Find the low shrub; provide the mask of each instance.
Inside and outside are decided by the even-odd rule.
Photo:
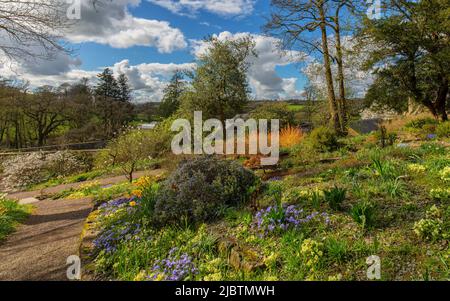
[[[82,172],[88,169],[87,165],[81,160],[74,155],[67,151],[62,151],[46,155],[44,153],[38,152],[17,156],[6,160],[3,164],[4,182],[7,188],[11,190],[18,189],[22,189],[45,181],[51,178],[64,177],[78,172]]]
[[[390,132],[388,132],[385,126],[381,126],[379,130],[373,135],[375,135],[375,139],[377,140],[379,145],[383,148],[394,145],[398,137],[396,133]]]
[[[436,189],[431,189],[430,194],[431,197],[436,200],[445,201],[450,200],[450,188],[434,188]]]
[[[270,120],[275,119],[280,120],[280,127],[282,128],[289,125],[294,125],[296,122],[295,113],[290,109],[288,103],[272,102],[257,107],[254,111],[250,113],[250,117],[257,120],[264,119]]]
[[[450,121],[449,121],[439,124],[436,128],[436,134],[440,137],[444,138],[446,137],[450,137]]]
[[[47,173],[50,178],[59,177],[64,177],[88,170],[89,168],[88,164],[87,164],[79,158],[67,151],[62,151],[47,155],[45,159],[46,163],[46,167],[45,168]]]
[[[302,141],[303,135],[303,133],[301,129],[297,127],[295,127],[288,125],[288,126],[281,130],[280,137],[280,146],[284,148],[289,148],[294,146],[298,144]]]
[[[425,117],[427,118],[422,118],[410,121],[405,126],[406,128],[417,129],[422,129],[427,126],[432,125],[436,126],[438,123],[438,121],[437,120],[430,117]]]
[[[317,128],[312,131],[308,137],[308,141],[312,148],[318,151],[324,152],[328,152],[336,150],[339,146],[337,135],[334,130],[327,127],[322,127]]]
[[[236,206],[246,202],[250,199],[251,189],[256,182],[256,176],[250,171],[241,167],[238,163],[226,160],[221,160],[212,156],[201,156],[194,159],[182,162],[176,171],[162,184],[161,189],[158,195],[155,207],[155,220],[159,225],[170,224],[179,224],[184,221],[196,223],[216,219],[220,214],[221,208]]]
[[[415,223],[413,229],[416,234],[421,238],[425,240],[431,240],[435,241],[441,239],[443,234],[443,228],[442,211],[434,205],[426,212],[426,217]]]
[[[443,170],[441,170],[439,174],[441,179],[442,180],[446,182],[450,182],[450,166],[446,166]]]
[[[324,244],[320,242],[316,241],[312,239],[305,239],[302,243],[300,252],[303,257],[305,266],[310,269],[311,273],[308,277],[314,277],[314,272],[316,272],[324,254],[323,250],[324,248]]]

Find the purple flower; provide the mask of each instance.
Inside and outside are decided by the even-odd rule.
[[[255,215],[255,228],[266,235],[277,232],[284,232],[290,229],[295,229],[300,228],[302,224],[308,223],[314,221],[319,221],[324,220],[328,224],[329,220],[328,215],[325,213],[312,212],[314,213],[305,216],[305,211],[298,206],[294,205],[287,206],[286,204],[282,206],[272,206],[259,211]]]
[[[181,281],[186,279],[190,275],[194,275],[198,274],[198,270],[195,266],[193,262],[191,257],[186,254],[183,254],[177,257],[176,253],[179,249],[174,248],[169,251],[169,256],[168,258],[156,261],[151,271],[152,277],[149,276],[146,278],[156,280],[160,274],[164,275],[162,280],[171,281]]]

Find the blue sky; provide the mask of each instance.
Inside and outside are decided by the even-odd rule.
[[[269,16],[269,1],[265,0],[255,1],[254,10],[249,16],[222,16],[206,11],[201,11],[194,17],[190,17],[173,13],[167,9],[151,3],[144,1],[137,7],[129,7],[130,12],[136,17],[155,20],[168,21],[172,27],[179,28],[188,39],[194,39],[198,40],[213,34],[217,34],[223,31],[228,31],[234,33],[241,32],[260,33],[265,21],[264,18]],[[129,59],[131,64],[136,64],[153,62],[168,63],[184,63],[193,61],[194,59],[189,49],[185,49],[168,54],[162,54],[158,53],[157,49],[150,47],[133,47],[129,49],[117,49],[110,47],[93,43],[86,43],[81,45],[78,44],[74,45],[83,61],[83,67],[89,69],[94,69],[100,66],[108,66],[112,63],[124,59]]]
[[[277,39],[263,36],[260,30],[270,15],[269,1],[265,0],[115,0],[109,1],[103,0],[103,4],[95,9],[91,6],[91,0],[81,0],[81,19],[63,34],[65,40],[76,51],[71,55],[58,54],[52,62],[23,63],[18,68],[24,79],[29,81],[33,86],[50,85],[56,86],[63,83],[73,83],[87,77],[95,85],[96,75],[106,67],[111,67],[116,74],[123,73],[129,77],[137,101],[157,101],[161,99],[163,90],[173,73],[179,69],[195,69],[195,58],[208,47],[202,40],[209,35],[216,35],[221,39],[231,39],[250,33],[255,40],[258,58],[252,58],[253,65],[248,74],[249,82],[253,92],[252,96],[257,99],[279,99],[300,98],[307,79],[301,72],[301,53],[294,51],[281,55],[277,48]]]

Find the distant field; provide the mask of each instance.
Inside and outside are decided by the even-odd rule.
[[[289,109],[294,112],[298,112],[303,110],[304,109],[304,105],[297,105],[291,104],[290,106],[289,104]]]

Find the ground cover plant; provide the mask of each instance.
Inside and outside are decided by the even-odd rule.
[[[96,274],[111,279],[145,281],[188,280],[218,281],[230,280],[367,280],[367,258],[373,255],[380,256],[382,264],[382,280],[443,280],[449,277],[449,256],[450,210],[448,185],[450,162],[448,141],[424,141],[410,145],[396,144],[383,147],[372,144],[370,135],[357,138],[337,138],[338,152],[318,147],[317,153],[327,154],[328,159],[339,154],[339,158],[329,161],[319,157],[307,157],[309,172],[305,174],[297,163],[298,152],[304,147],[310,148],[309,136],[289,149],[289,156],[283,159],[293,162],[288,175],[259,179],[241,167],[242,162],[202,156],[188,160],[165,179],[143,178],[133,184],[134,192],[128,196],[103,202],[95,216],[95,225],[100,233],[92,250]],[[359,147],[351,147],[355,140]]]
[[[26,218],[31,212],[31,207],[29,206],[20,205],[15,201],[6,199],[5,195],[0,195],[0,243],[5,239],[7,235],[13,232],[18,224],[26,219]]]

